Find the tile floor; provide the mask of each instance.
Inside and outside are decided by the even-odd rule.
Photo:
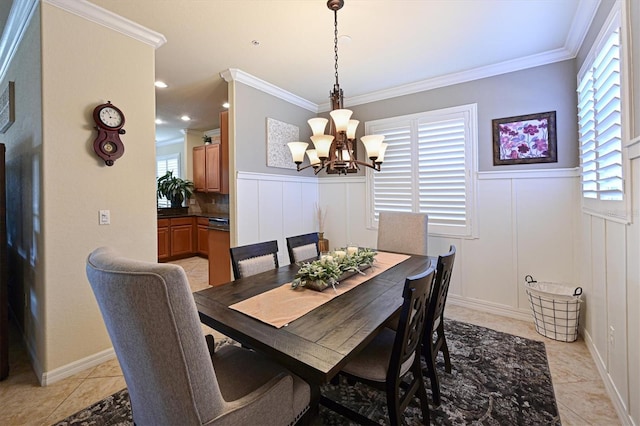
[[[11,337],[10,366],[10,376],[0,383],[0,425],[50,425],[119,390],[126,386],[118,364],[115,359],[45,387],[39,386],[19,337],[14,333]],[[521,321],[450,305],[446,309],[447,317],[468,322],[528,338],[545,341],[556,397],[563,425],[609,425],[622,424],[618,418],[586,346],[582,339],[572,343],[564,343],[545,338],[536,333],[533,322]],[[208,285],[207,261],[199,258],[190,258],[174,262],[184,267],[194,291],[204,288]],[[210,333],[210,329],[203,325],[203,331]]]

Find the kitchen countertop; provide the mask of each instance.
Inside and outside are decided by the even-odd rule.
[[[219,218],[224,218],[228,219],[228,213],[207,213],[203,212],[199,213],[179,213],[175,213],[161,214],[156,215],[158,219],[167,219],[183,217],[201,217],[210,218],[214,217]],[[226,226],[217,224],[215,225],[209,225],[208,229],[220,231],[229,232],[229,226]]]

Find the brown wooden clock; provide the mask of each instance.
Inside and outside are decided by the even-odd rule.
[[[125,134],[125,130],[122,128],[125,122],[125,117],[121,110],[109,102],[99,105],[93,110],[93,117],[96,124],[95,128],[98,133],[93,145],[97,155],[104,160],[107,166],[112,166],[116,160],[120,158],[124,153],[124,146],[120,138],[120,134]]]

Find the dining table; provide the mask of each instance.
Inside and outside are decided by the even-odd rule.
[[[382,271],[342,294],[315,308],[298,318],[277,327],[232,308],[237,304],[279,288],[293,293],[302,290],[289,288],[300,266],[292,264],[195,292],[194,296],[201,322],[245,346],[261,353],[298,375],[316,389],[336,376],[347,363],[370,342],[392,317],[399,314],[403,299],[402,294],[406,278],[425,271],[438,258],[416,255],[407,255],[397,264]],[[335,291],[330,286],[325,292]],[[292,306],[296,304],[295,299],[290,302]],[[374,261],[373,270],[377,267]]]

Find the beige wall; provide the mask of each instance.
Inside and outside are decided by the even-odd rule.
[[[156,259],[155,162],[155,132],[154,47],[62,10],[48,3],[42,3],[40,13],[35,16],[10,68],[7,79],[16,81],[16,107],[17,121],[6,134],[8,168],[10,209],[8,224],[11,233],[10,250],[13,260],[18,261],[16,278],[27,306],[24,315],[25,336],[37,375],[44,384],[74,372],[74,364],[89,364],[111,354],[111,345],[100,313],[85,274],[85,260],[90,250],[103,245],[113,246],[126,256],[152,261]],[[122,109],[125,115],[124,155],[110,168],[93,152],[93,144],[96,134],[92,117],[93,107],[108,100]],[[111,225],[98,225],[98,210],[111,210]]]

